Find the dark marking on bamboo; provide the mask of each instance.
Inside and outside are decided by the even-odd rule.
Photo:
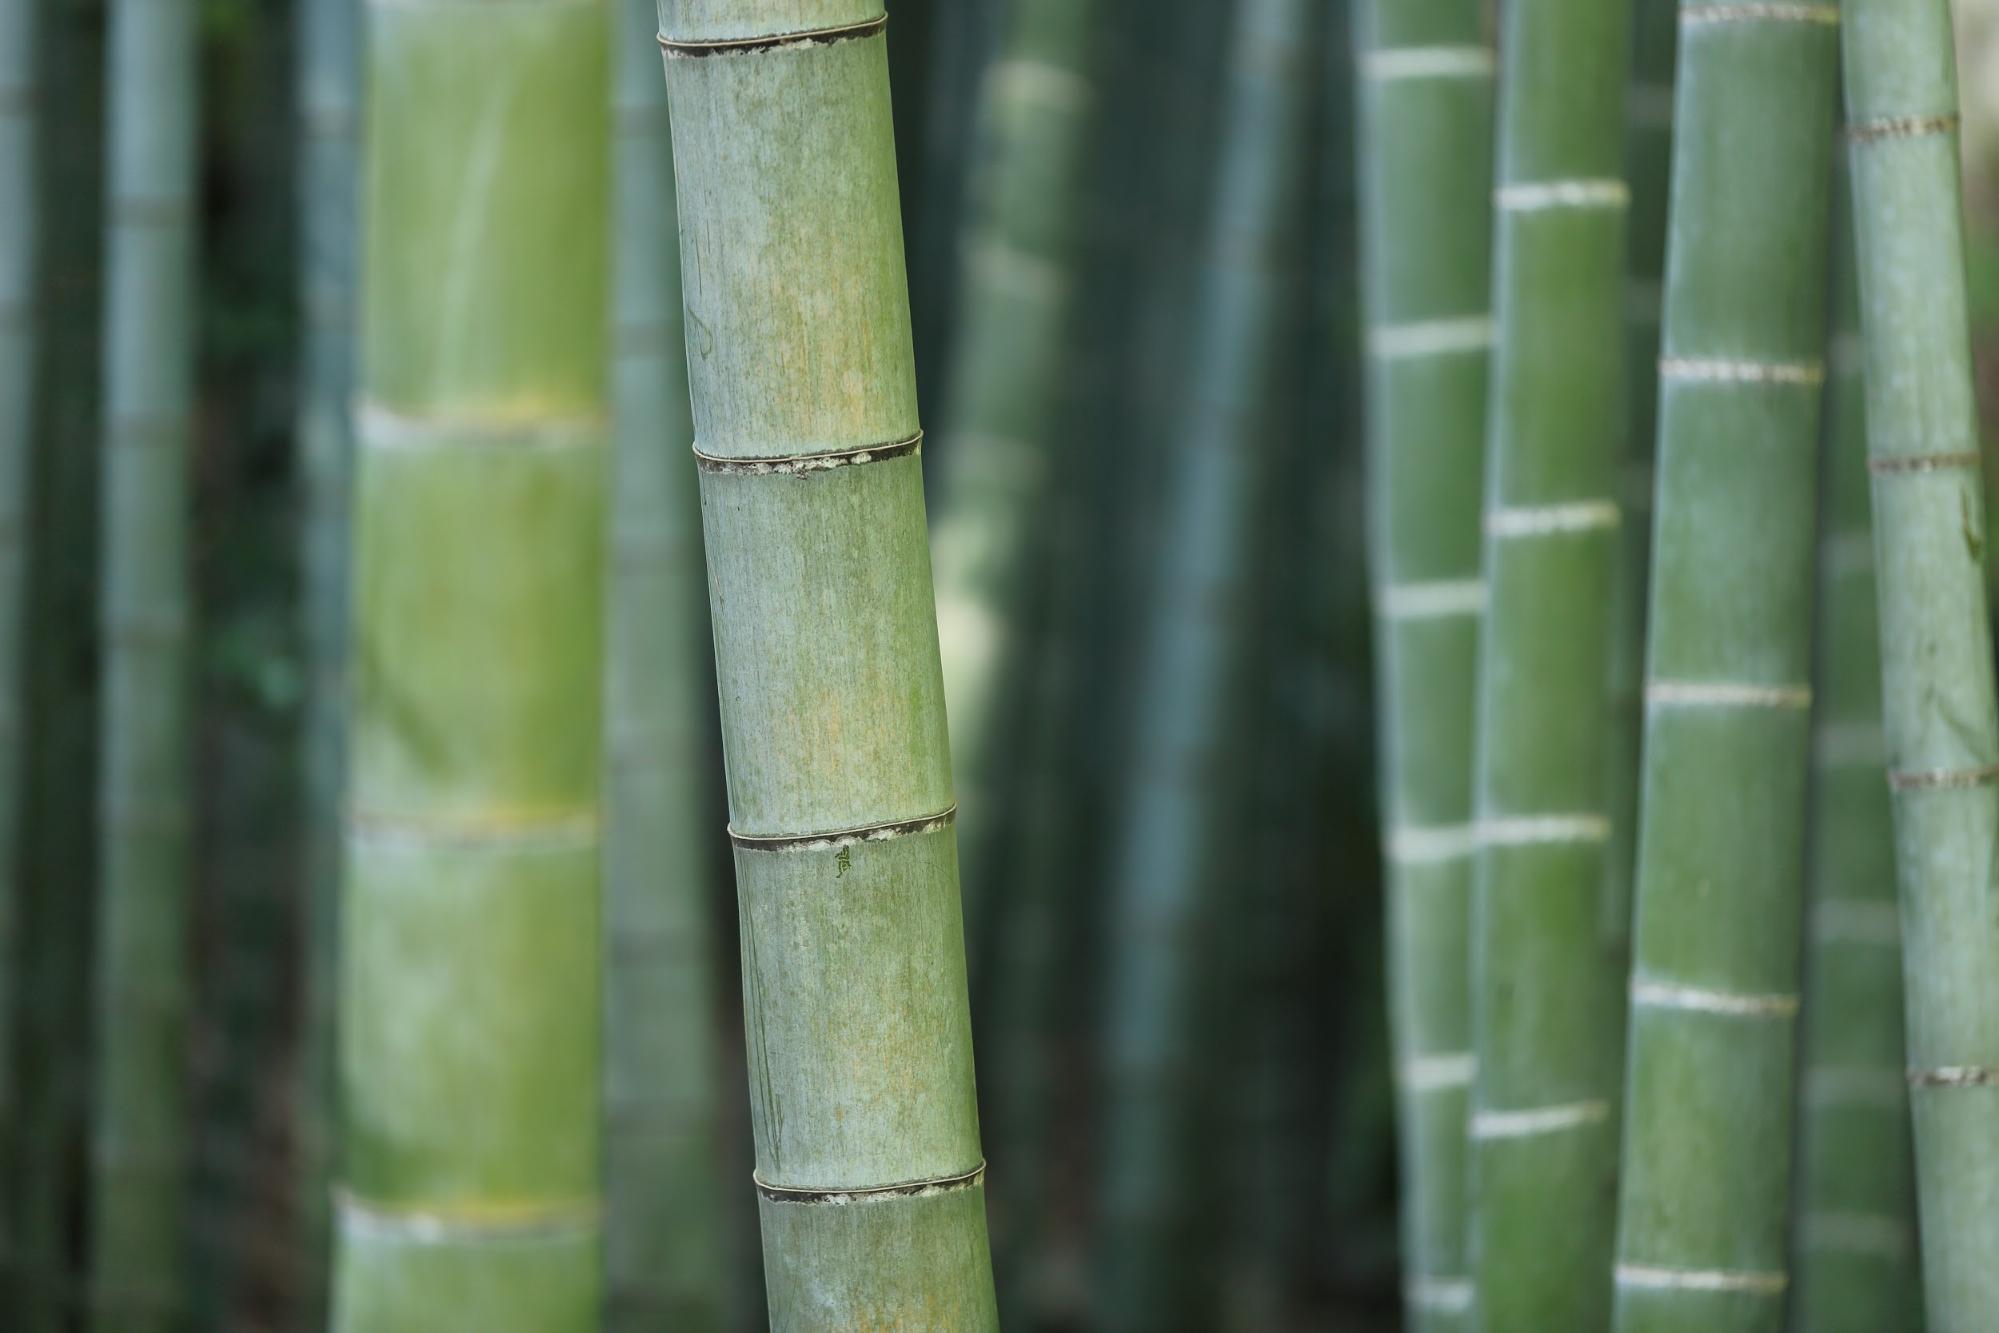
[[[887,14],[858,23],[825,28],[748,37],[706,40],[680,40],[659,33],[658,43],[667,56],[677,58],[704,58],[720,55],[752,53],[792,46],[829,45],[844,41],[861,40],[880,34],[887,25]]]
[[[905,820],[884,822],[855,828],[794,835],[757,835],[740,833],[732,827],[728,830],[731,841],[737,848],[757,851],[834,850],[916,834],[928,833],[950,826],[955,822],[957,807],[955,803],[940,812]]]
[[[1948,470],[1975,468],[1982,464],[1982,457],[1976,450],[1928,455],[1872,457],[1868,462],[1869,472],[1877,476],[1916,474]]]
[[[1887,775],[1891,790],[1899,792],[1953,790],[1969,790],[1999,784],[1999,763],[1958,770],[1910,770],[1892,771]]]
[[[733,458],[706,454],[696,445],[693,450],[698,470],[720,475],[772,475],[797,477],[847,467],[894,460],[919,453],[924,435],[920,430],[906,439],[857,448],[801,455]]]
[[[1845,135],[1850,142],[1857,144],[1871,143],[1894,138],[1910,138],[1955,133],[1960,123],[1960,117],[1954,113],[1937,115],[1890,117],[1850,124],[1845,129]]]
[[[982,1184],[987,1165],[983,1161],[966,1173],[874,1187],[818,1189],[772,1185],[753,1173],[753,1179],[760,1195],[769,1201],[792,1204],[845,1204],[950,1192],[977,1187]]]
[[[1906,1073],[1910,1086],[1920,1088],[1948,1088],[1999,1087],[1999,1067],[1965,1066],[1947,1066],[1927,1069],[1910,1068]]]

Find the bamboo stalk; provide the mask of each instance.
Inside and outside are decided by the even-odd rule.
[[[692,438],[676,238],[662,223],[675,217],[673,166],[653,0],[621,0],[614,21],[615,194],[612,324],[614,444],[606,682],[605,1186],[607,1205],[607,1324],[614,1329],[712,1329],[722,1326],[728,1268],[724,1260],[710,901],[718,840],[710,815],[711,772],[706,717],[711,690],[696,487],[684,453]]]
[[[1835,186],[1831,300],[1833,336],[1826,393],[1809,831],[1804,1020],[1793,1263],[1792,1327],[1817,1333],[1860,1333],[1918,1326],[1913,1168],[1904,1054],[1901,941],[1895,896],[1892,808],[1885,783],[1880,667],[1857,291],[1848,194]]]
[[[1075,345],[1078,251],[1100,104],[1097,46],[1105,18],[1100,0],[1022,0],[1011,11],[999,58],[985,71],[980,152],[989,165],[974,186],[973,211],[965,236],[959,300],[961,315],[952,343],[933,553],[944,674],[957,790],[968,808],[958,834],[974,957],[984,955],[1018,881],[1007,874],[1003,846],[1016,821],[1035,641],[1043,626],[1049,565],[1041,537],[1068,394],[1065,373]]]
[[[1166,481],[1158,570],[1143,640],[1130,791],[1111,867],[1110,910],[1114,948],[1107,985],[1104,1130],[1102,1316],[1113,1329],[1197,1325],[1210,1310],[1203,1265],[1193,1261],[1206,1211],[1199,1146],[1208,1078],[1206,1016],[1217,961],[1203,937],[1213,911],[1213,889],[1244,812],[1233,760],[1252,622],[1249,603],[1260,484],[1266,475],[1268,400],[1292,276],[1279,265],[1302,223],[1309,59],[1318,8],[1304,0],[1247,0],[1236,8],[1223,101],[1222,157],[1209,202],[1207,246],[1188,403]]]
[[[1824,142],[1834,103],[1837,8],[1730,4],[1683,7],[1664,326],[1642,813],[1617,1276],[1619,1330],[1778,1329],[1787,1285],[1786,1244],[1811,692],[1812,566],[1823,353],[1829,155]]]
[[[1373,0],[1357,10],[1366,309],[1369,324],[1370,484],[1378,684],[1383,734],[1383,841],[1388,870],[1388,972],[1400,1129],[1404,1298],[1410,1327],[1431,1330],[1469,1328],[1472,1315],[1465,1129],[1472,1073],[1470,975],[1474,705],[1480,616],[1484,608],[1479,524],[1491,319],[1492,53],[1477,0]]]
[[[339,812],[345,765],[347,570],[353,440],[349,406],[354,377],[360,11],[358,0],[299,0],[297,92],[301,348],[297,444],[300,468],[302,637],[308,675],[302,741],[304,816],[303,998],[297,1115],[304,1316],[315,1325],[324,1321],[330,1240],[328,1205],[335,1149],[335,1019],[341,843]]]
[[[599,1133],[600,915],[598,911],[602,574],[605,538],[609,108],[607,7],[592,0],[544,0],[503,6],[380,0],[368,12],[363,308],[357,417],[352,714],[339,1037],[345,1116],[334,1301],[335,1329],[562,1333],[596,1328],[600,1312]]]
[[[1490,1330],[1595,1329],[1607,1324],[1616,1127],[1618,977],[1600,940],[1609,824],[1603,773],[1611,735],[1606,684],[1614,634],[1610,616],[1620,513],[1614,494],[1622,421],[1621,375],[1627,187],[1621,177],[1631,0],[1516,0],[1503,17],[1494,303],[1496,335],[1488,425],[1485,570],[1487,607],[1479,688],[1476,799],[1478,846],[1473,915],[1475,1073],[1471,1120],[1474,1276],[1481,1328]]]
[[[92,1208],[92,1327],[109,1330],[171,1329],[184,1315],[182,1245],[187,1173],[187,1087],[182,1055],[190,986],[187,913],[190,822],[188,476],[193,400],[193,212],[197,124],[195,18],[190,0],[121,0],[112,7],[108,62],[110,104],[102,548],[104,671],[98,816],[102,858],[95,972],[97,988]]]
[[[1966,308],[1951,7],[1945,0],[1849,0],[1845,7],[1844,55],[1865,372],[1887,754],[1894,809],[1907,994],[1908,1051],[1928,1318],[1937,1333],[1965,1333],[1988,1325],[1999,1299],[1999,1002],[1999,914],[1994,914],[1994,845],[1999,839],[1999,725],[1995,720],[1991,630],[1981,566],[1987,535]]]
[[[942,686],[922,503],[920,445],[880,0],[667,0],[661,13],[677,167],[692,393],[737,873],[757,1169],[771,1322],[778,1329],[867,1326],[997,1328],[986,1228]]]

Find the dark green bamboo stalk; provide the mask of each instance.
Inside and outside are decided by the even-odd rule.
[[[1821,394],[1829,153],[1824,145],[1834,102],[1837,6],[1707,2],[1683,6],[1662,358],[1658,479],[1646,696],[1647,716],[1617,1274],[1619,1330],[1777,1330],[1783,1319],[1808,746],[1817,450]]]
[[[1494,303],[1496,338],[1488,427],[1485,564],[1488,605],[1480,679],[1476,799],[1479,833],[1473,928],[1476,1069],[1471,1122],[1474,1274],[1481,1327],[1491,1332],[1600,1329],[1607,1324],[1616,1137],[1618,975],[1600,938],[1610,828],[1603,780],[1611,730],[1607,694],[1619,507],[1614,497],[1620,445],[1626,186],[1620,175],[1631,24],[1631,0],[1514,0],[1503,17]]]
[[[1225,872],[1243,810],[1233,760],[1253,617],[1248,606],[1276,344],[1290,328],[1283,316],[1295,275],[1278,265],[1302,221],[1310,54],[1318,7],[1305,0],[1247,0],[1236,9],[1224,100],[1221,165],[1209,203],[1207,253],[1188,406],[1171,459],[1153,604],[1145,627],[1133,776],[1110,876],[1113,956],[1109,963],[1102,1213],[1104,1327],[1152,1329],[1196,1325],[1209,1313],[1196,1254],[1204,1210],[1199,1140],[1208,1073],[1204,1024],[1215,958],[1206,938],[1216,878]]]
[[[1999,869],[1999,722],[1995,722],[1992,638],[1981,567],[1987,537],[1966,305],[1951,7],[1946,0],[1847,0],[1844,49],[1876,548],[1887,760],[1894,805],[1907,995],[1908,1051],[1928,1318],[1937,1333],[1969,1333],[1989,1326],[1999,1303],[1999,915],[1994,909]]]
[[[1917,1327],[1914,1189],[1904,1052],[1901,941],[1895,894],[1891,801],[1882,777],[1886,762],[1881,720],[1881,681],[1858,311],[1848,196],[1835,187],[1830,377],[1826,395],[1810,807],[1804,1021],[1793,1261],[1796,1272],[1790,1324],[1801,1333],[1863,1333]]]
[[[299,0],[297,90],[301,345],[297,429],[300,474],[302,635],[308,675],[302,741],[305,876],[301,955],[305,967],[297,1111],[304,1314],[312,1322],[324,1321],[330,1240],[328,1204],[334,1157],[335,1037],[338,907],[341,866],[340,800],[344,779],[348,528],[352,447],[351,400],[354,358],[358,157],[359,0]]]
[[[692,394],[737,874],[757,1170],[771,1320],[778,1329],[877,1327],[997,1328],[972,1067],[949,757],[921,488],[920,440],[880,0],[666,0],[660,10],[677,170]]]
[[[183,1047],[190,981],[187,909],[190,822],[188,476],[193,397],[193,198],[196,164],[196,48],[192,0],[119,0],[111,9],[102,566],[104,679],[99,796],[101,903],[97,924],[97,1028],[92,1208],[92,1327],[106,1330],[170,1329],[184,1317],[182,1249],[188,1156]]]
[[[953,342],[933,550],[941,643],[957,788],[968,807],[959,835],[975,953],[990,951],[980,938],[1017,883],[995,858],[1014,817],[1007,808],[1019,788],[1034,639],[1042,616],[1047,565],[1042,529],[1067,401],[1065,370],[1072,360],[1078,249],[1100,98],[1096,51],[1104,13],[1100,0],[1023,0],[1012,8],[999,59],[985,71],[980,132],[987,169],[976,183],[958,296],[961,317]]]
[[[368,14],[363,307],[356,434],[353,688],[339,1035],[345,1112],[333,1327],[354,1332],[576,1333],[597,1327],[600,1312],[599,1127],[600,914],[598,910],[601,650],[608,369],[609,104],[607,7],[596,0],[535,0],[507,5],[378,0]]]
[[[614,21],[615,186],[612,328],[614,449],[606,681],[606,878],[605,1143],[607,1322],[612,1329],[711,1329],[721,1326],[728,1269],[724,1263],[710,904],[717,838],[707,797],[712,786],[706,717],[711,692],[695,479],[684,452],[692,440],[674,217],[673,166],[653,0],[621,0]]]
[[[1484,586],[1480,578],[1480,491],[1490,348],[1493,57],[1477,0],[1374,0],[1360,7],[1357,52],[1362,114],[1365,303],[1370,333],[1370,464],[1379,697],[1383,721],[1383,838],[1388,866],[1389,981],[1400,1121],[1405,1300],[1411,1327],[1440,1330],[1472,1327],[1465,1128],[1472,1076],[1469,933],[1475,841],[1471,833],[1475,683]]]

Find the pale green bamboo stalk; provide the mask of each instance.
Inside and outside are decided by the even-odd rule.
[[[344,780],[348,531],[353,447],[350,408],[354,369],[359,100],[359,0],[299,0],[297,69],[300,353],[297,435],[301,520],[301,628],[307,675],[302,751],[304,901],[301,952],[304,969],[297,1110],[303,1313],[314,1325],[324,1322],[330,1249],[329,1196],[335,1151],[335,1036],[338,910],[341,869],[340,799]]]
[[[1281,264],[1303,221],[1310,58],[1320,8],[1306,0],[1246,0],[1235,8],[1223,99],[1222,153],[1208,202],[1205,263],[1187,404],[1169,459],[1155,584],[1142,635],[1131,787],[1111,858],[1102,1153],[1100,1320],[1107,1329],[1197,1326],[1213,1316],[1202,1230],[1212,1218],[1201,1181],[1217,1174],[1200,1150],[1211,1076],[1208,1003],[1220,962],[1206,932],[1244,813],[1242,765],[1235,763],[1253,622],[1250,601],[1261,487],[1268,475],[1271,374],[1295,273]]]
[[[1966,307],[1953,41],[1948,0],[1847,0],[1844,48],[1875,532],[1887,760],[1894,805],[1906,985],[1907,1043],[1928,1319],[1936,1333],[1966,1333],[1988,1327],[1999,1304],[1999,910],[1999,858],[1999,723],[1995,722],[1992,636],[1981,568],[1987,534]]]
[[[1796,1202],[1792,1241],[1795,1291],[1789,1319],[1798,1333],[1864,1333],[1919,1327],[1913,1169],[1904,1053],[1901,940],[1895,893],[1892,811],[1884,773],[1878,622],[1866,460],[1865,404],[1848,194],[1835,184],[1832,322],[1817,578],[1817,616],[1802,1059]]]
[[[465,4],[447,0],[376,0],[367,15],[366,169],[356,473],[352,712],[339,1032],[344,1111],[333,1328],[354,1333],[578,1333],[598,1326],[601,1290],[599,1144],[601,646],[608,371],[609,104],[607,6],[592,0]]]
[[[25,998],[23,932],[26,915],[20,871],[25,862],[20,843],[28,653],[26,649],[30,494],[37,418],[38,332],[40,38],[41,0],[0,0],[0,1180],[12,1181],[9,1173],[22,1104],[17,1079],[15,1024]],[[13,1264],[15,1252],[12,1210],[0,1207],[0,1276]]]
[[[1388,871],[1388,981],[1400,1128],[1404,1297],[1409,1326],[1426,1330],[1469,1329],[1473,1315],[1465,1133],[1472,1073],[1470,982],[1474,705],[1481,612],[1481,477],[1492,326],[1490,261],[1494,60],[1478,0],[1373,0],[1357,8],[1365,303],[1369,327],[1369,438],[1378,695],[1382,714],[1383,842]]]
[[[1647,673],[1645,754],[1618,1241],[1617,1329],[1622,1331],[1779,1329],[1788,1279],[1786,1249],[1811,697],[1812,583],[1823,350],[1829,150],[1837,58],[1838,6],[1729,3],[1683,6],[1660,381],[1659,454]]]
[[[107,1330],[173,1329],[185,1316],[183,1249],[188,1148],[184,1047],[190,983],[187,911],[192,772],[190,747],[188,477],[194,375],[193,282],[197,104],[193,0],[120,0],[112,6],[108,61],[109,116],[102,507],[103,684],[99,790],[100,904],[96,927],[96,1026],[91,1259],[91,1327]]]
[[[1078,256],[1100,100],[1097,49],[1104,16],[1101,0],[1020,0],[1011,10],[998,59],[984,72],[979,138],[986,169],[974,183],[972,214],[964,235],[959,310],[947,377],[942,469],[932,544],[945,684],[957,789],[968,810],[960,825],[961,862],[975,955],[985,955],[1015,886],[1002,845],[1016,818],[1035,642],[1043,621],[1048,560],[1042,532],[1069,394],[1065,370],[1073,359]]]
[[[1484,562],[1488,606],[1480,671],[1476,795],[1478,846],[1473,915],[1475,1073],[1471,1117],[1474,1276],[1479,1326],[1489,1332],[1601,1329],[1608,1323],[1621,979],[1600,939],[1610,826],[1604,771],[1612,731],[1607,697],[1619,507],[1614,495],[1621,438],[1626,186],[1621,176],[1631,0],[1514,0],[1503,16],[1493,317],[1497,331],[1489,409]]]
[[[613,474],[606,679],[605,1064],[606,1324],[613,1329],[713,1329],[722,1325],[726,1281],[710,902],[719,835],[709,815],[713,777],[705,718],[712,698],[695,478],[684,453],[692,438],[678,268],[672,157],[653,0],[620,0],[613,26],[615,126],[612,336]]]
[[[737,873],[753,1123],[771,1322],[779,1329],[877,1327],[997,1328],[974,1090],[949,756],[921,486],[920,440],[880,0],[665,0],[660,11],[677,169],[692,395]]]

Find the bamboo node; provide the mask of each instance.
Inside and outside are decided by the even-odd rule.
[[[1407,1091],[1418,1094],[1436,1091],[1461,1089],[1470,1086],[1476,1071],[1476,1055],[1466,1051],[1416,1056],[1404,1061],[1397,1069],[1397,1078]]]
[[[679,58],[703,58],[719,55],[759,52],[788,46],[811,45],[828,45],[843,41],[864,39],[881,33],[887,25],[887,14],[861,22],[815,29],[737,38],[694,40],[675,39],[664,33],[657,34],[658,43],[667,56]]]
[[[1606,1123],[1610,1116],[1610,1104],[1602,1099],[1507,1111],[1479,1109],[1471,1117],[1469,1134],[1472,1139],[1482,1141],[1538,1136]]]
[[[1919,770],[1897,770],[1888,772],[1889,789],[1898,792],[1968,790],[1994,785],[1999,779],[1999,764],[1959,769]]]
[[[1911,1068],[1907,1071],[1907,1080],[1912,1088],[1972,1088],[1999,1087],[1999,1067],[1977,1066],[1940,1066],[1925,1069]]]
[[[1684,25],[1696,25],[1740,22],[1785,22],[1837,26],[1840,22],[1840,11],[1836,5],[1820,5],[1797,3],[1701,3],[1682,5],[1679,18]]]
[[[1664,357],[1658,362],[1661,378],[1681,383],[1728,384],[1768,384],[1818,387],[1824,383],[1825,367],[1820,361],[1770,362],[1731,358],[1694,358]]]
[[[1404,1285],[1404,1300],[1412,1309],[1441,1313],[1461,1313],[1471,1309],[1474,1301],[1474,1284],[1469,1279],[1457,1277],[1415,1277]]]
[[[715,475],[773,475],[797,477],[844,467],[898,459],[919,453],[924,435],[920,430],[908,438],[895,442],[827,452],[789,456],[731,458],[704,453],[696,444],[693,450],[698,470]]]
[[[1436,864],[1465,859],[1475,855],[1480,842],[1477,825],[1472,824],[1443,826],[1404,826],[1391,829],[1388,836],[1388,854],[1390,861],[1397,865]]]
[[[1620,509],[1614,500],[1605,499],[1537,506],[1502,507],[1489,510],[1484,518],[1487,535],[1500,539],[1572,534],[1616,529],[1621,521]]]
[[[1482,579],[1406,583],[1388,586],[1381,591],[1376,613],[1385,620],[1436,619],[1479,615],[1486,609],[1488,588]]]
[[[1694,1269],[1649,1265],[1618,1263],[1614,1272],[1618,1286],[1652,1290],[1674,1290],[1768,1296],[1781,1296],[1789,1286],[1788,1272],[1720,1269]]]
[[[1773,686],[1744,682],[1655,680],[1647,684],[1645,695],[1647,704],[1662,708],[1736,708],[1740,707],[1797,710],[1810,709],[1813,697],[1812,689],[1807,685]]]
[[[1723,991],[1654,981],[1634,977],[1630,987],[1630,994],[1634,1005],[1649,1008],[1660,1008],[1730,1017],[1790,1019],[1798,1013],[1801,1001],[1796,994],[1765,994]]]
[[[1845,134],[1850,143],[1860,144],[1878,142],[1887,139],[1921,137],[1956,133],[1960,124],[1960,116],[1953,114],[1899,116],[1852,123],[1845,127]]]
[[[1381,359],[1398,359],[1483,352],[1491,349],[1495,341],[1495,325],[1490,315],[1482,315],[1411,322],[1405,324],[1380,326],[1368,332],[1369,353]]]
[[[1608,842],[1611,831],[1610,819],[1599,815],[1582,814],[1576,815],[1519,816],[1483,819],[1477,826],[1478,843],[1484,847],[1513,847],[1539,845],[1583,844],[1603,844]]]
[[[762,835],[742,833],[731,826],[728,833],[732,842],[738,849],[760,851],[835,851],[866,843],[876,843],[900,837],[933,832],[950,826],[956,821],[957,807],[955,803],[942,811],[910,819],[884,822],[846,830],[836,830],[793,835]]]
[[[1490,48],[1479,46],[1430,46],[1383,49],[1367,53],[1361,63],[1362,76],[1370,81],[1381,82],[1417,79],[1491,78],[1496,68],[1495,54]]]
[[[596,1197],[527,1204],[508,1204],[482,1208],[476,1205],[439,1209],[406,1208],[367,1202],[349,1190],[337,1187],[332,1192],[343,1235],[385,1243],[419,1245],[462,1244],[512,1244],[567,1241],[596,1235],[601,1226],[601,1203]]]
[[[879,1186],[850,1188],[818,1188],[775,1185],[753,1172],[753,1180],[759,1193],[766,1199],[777,1203],[836,1206],[874,1202],[897,1198],[926,1197],[982,1186],[987,1164],[982,1160],[969,1171],[952,1175]]]
[[[1974,450],[1925,455],[1869,457],[1868,470],[1876,476],[1921,474],[1947,470],[1976,469],[1982,466],[1982,456]]]
[[[1494,191],[1495,205],[1504,212],[1533,212],[1557,209],[1625,209],[1631,200],[1628,187],[1622,179],[1568,179],[1537,182],[1525,182],[1502,185]]]

